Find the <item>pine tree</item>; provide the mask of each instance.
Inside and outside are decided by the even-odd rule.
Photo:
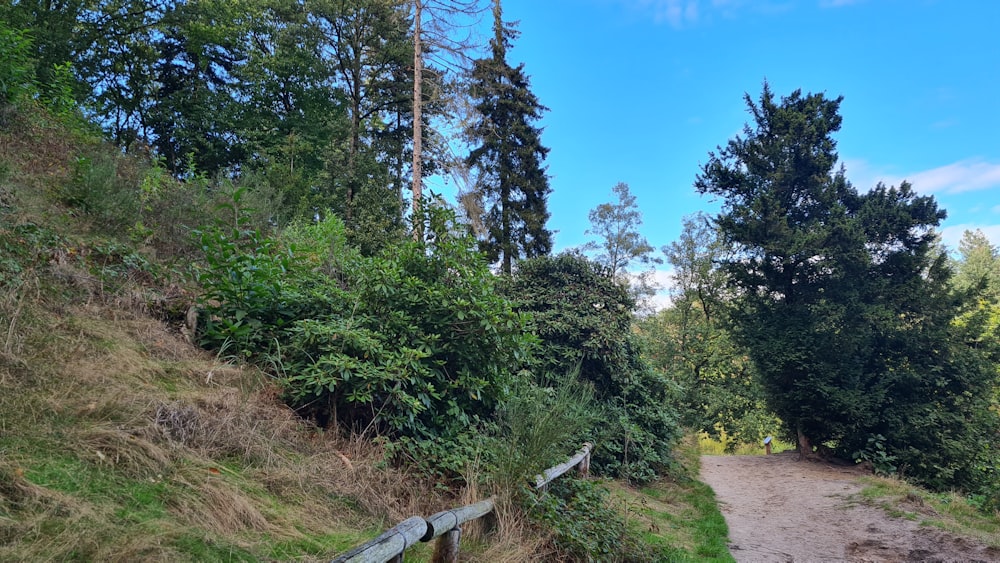
[[[492,261],[501,260],[502,271],[510,274],[513,260],[549,254],[552,247],[552,233],[544,227],[548,217],[547,198],[551,190],[543,163],[549,150],[540,142],[541,128],[534,125],[546,109],[532,92],[523,65],[512,67],[506,62],[506,52],[516,33],[503,23],[500,2],[494,4],[494,37],[491,41],[492,57],[474,61],[470,90],[479,118],[466,130],[470,142],[478,145],[468,156],[466,164],[478,172],[476,190],[483,204],[486,233],[480,247]]]

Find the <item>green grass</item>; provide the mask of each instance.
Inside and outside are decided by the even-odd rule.
[[[699,452],[694,438],[690,438],[678,447],[677,453],[681,466],[677,476],[666,477],[638,490],[620,483],[612,484],[612,492],[631,529],[640,535],[645,542],[652,547],[659,561],[682,562],[734,562],[728,550],[728,528],[724,518],[718,508],[714,493],[711,488],[695,479],[699,466]]]
[[[860,501],[870,505],[880,507],[890,515],[920,522],[921,525],[933,527],[962,536],[974,538],[991,547],[1000,548],[1000,513],[988,514],[978,509],[973,500],[957,493],[933,493],[917,487],[899,479],[873,476],[862,479],[864,487],[858,496]]]

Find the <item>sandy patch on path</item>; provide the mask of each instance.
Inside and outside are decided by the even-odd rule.
[[[840,467],[818,462],[799,462],[797,454],[786,453],[772,456],[702,456],[701,479],[715,491],[730,532],[730,551],[738,562],[802,562],[841,561],[864,562],[939,561],[1000,561],[1000,552],[938,530],[920,526],[918,522],[890,517],[882,510],[850,501],[849,497],[862,489],[857,480],[863,474],[857,467]]]

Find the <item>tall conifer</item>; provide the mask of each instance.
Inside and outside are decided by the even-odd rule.
[[[503,24],[500,0],[494,4],[494,37],[491,41],[492,57],[474,61],[470,90],[478,115],[467,131],[468,138],[476,146],[466,159],[466,164],[477,171],[476,193],[483,202],[485,234],[480,247],[492,261],[500,260],[503,273],[511,273],[513,260],[548,254],[552,247],[552,233],[544,227],[548,217],[547,198],[551,190],[543,162],[549,150],[540,142],[541,128],[534,125],[546,109],[532,92],[522,64],[512,68],[506,60],[506,52],[517,32]]]

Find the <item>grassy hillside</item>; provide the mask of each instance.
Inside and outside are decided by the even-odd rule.
[[[81,164],[108,157],[103,147],[83,133],[73,133],[39,110],[7,114],[8,125],[0,137],[0,399],[0,560],[249,560],[324,559],[370,537],[395,520],[440,509],[455,500],[396,469],[384,467],[377,445],[346,439],[303,422],[278,400],[278,387],[268,376],[192,347],[183,333],[183,312],[192,298],[184,282],[182,255],[163,244],[146,244],[129,229],[109,229],[107,222],[119,205],[129,205],[109,184],[148,180],[150,168],[135,159],[113,158],[106,174]]]
[[[225,356],[194,347],[185,317],[199,290],[192,280],[192,260],[197,254],[191,228],[209,222],[223,187],[172,180],[146,156],[123,155],[98,141],[82,122],[69,123],[31,105],[5,109],[0,134],[0,388],[0,560],[137,560],[190,561],[327,560],[406,518],[478,500],[475,475],[465,480],[473,485],[443,487],[387,462],[379,442],[320,428],[296,416],[280,399],[280,386],[270,375]],[[495,532],[483,537],[467,529],[462,552],[475,561],[559,560],[569,557],[547,528],[553,513],[532,522],[522,510],[501,510]],[[617,510],[627,518],[644,493],[611,483],[615,493],[609,498],[600,484],[584,486],[595,509]],[[602,557],[621,560],[694,555],[698,547],[683,539],[679,548],[647,536],[648,546]],[[429,546],[421,545],[408,552],[408,559],[428,558]],[[672,495],[675,513],[684,514],[684,495]],[[563,511],[550,499],[543,499],[539,510]],[[586,523],[560,531],[571,536],[593,523]],[[689,525],[675,517],[672,529]]]

